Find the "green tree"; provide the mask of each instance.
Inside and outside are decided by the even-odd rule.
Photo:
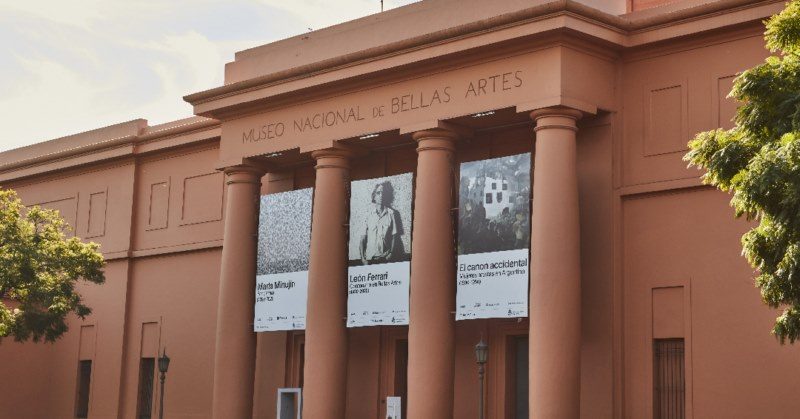
[[[793,344],[800,336],[800,1],[792,0],[784,10],[767,21],[765,36],[767,46],[773,54],[762,63],[742,73],[736,78],[730,96],[741,102],[734,119],[735,127],[729,130],[716,130],[700,133],[689,144],[690,150],[683,159],[692,165],[705,169],[703,181],[732,194],[731,204],[736,215],[759,223],[742,237],[743,254],[756,271],[755,283],[765,303],[773,308],[783,308],[782,314],[776,319],[772,332],[782,344],[787,340]]]
[[[0,190],[0,339],[11,336],[17,341],[55,341],[67,331],[66,317],[72,312],[83,318],[91,313],[91,309],[83,304],[81,297],[75,290],[76,281],[82,279],[99,285],[105,281],[103,270],[104,260],[96,243],[83,243],[77,238],[67,238],[65,234],[68,227],[57,211],[44,209],[34,206],[26,209],[13,190]]]

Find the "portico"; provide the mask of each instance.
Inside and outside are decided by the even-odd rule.
[[[310,159],[317,161],[309,281],[308,324],[304,334],[304,417],[308,419],[344,419],[347,404],[348,358],[348,331],[344,322],[347,287],[343,252],[347,244],[346,229],[347,189],[344,183],[373,155],[416,146],[416,161],[412,168],[416,176],[407,357],[407,414],[413,419],[437,419],[453,417],[458,345],[455,318],[455,257],[453,246],[457,184],[456,169],[466,143],[472,151],[488,145],[491,133],[509,131],[512,148],[533,152],[535,156],[533,189],[532,258],[530,281],[530,385],[531,417],[578,418],[580,409],[581,313],[579,209],[576,158],[577,122],[613,109],[613,65],[606,56],[586,52],[586,44],[564,31],[549,32],[534,42],[507,34],[476,50],[457,41],[443,57],[440,44],[398,56],[377,56],[367,62],[296,77],[290,81],[251,86],[254,81],[242,81],[186,97],[200,114],[222,120],[219,169],[231,170],[246,161],[256,162],[279,173]],[[245,212],[237,219],[252,219],[257,212],[248,195],[229,195],[228,205]],[[248,267],[255,263],[253,254],[240,252],[222,263]],[[216,418],[237,416],[235,410],[216,410],[223,402],[214,400]],[[242,276],[222,278],[223,285],[250,280]],[[254,352],[252,340],[240,354],[250,358]],[[243,370],[237,381],[253,380],[252,374]],[[246,59],[229,66],[241,70],[249,65]],[[592,68],[591,72],[574,73],[565,68]],[[238,394],[242,406],[250,396],[244,391]],[[243,304],[234,310],[251,313],[252,309]]]

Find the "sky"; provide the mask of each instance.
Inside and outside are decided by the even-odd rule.
[[[223,85],[224,64],[233,60],[235,52],[367,15],[380,12],[380,0],[22,0],[0,0],[0,141],[0,151],[6,150],[142,117],[152,125],[192,116],[192,107],[181,99],[184,95]],[[385,0],[385,10],[412,3],[417,0]]]

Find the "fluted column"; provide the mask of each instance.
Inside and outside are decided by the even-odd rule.
[[[308,291],[308,307],[306,319],[303,412],[303,419],[345,419],[345,411],[347,375],[347,332],[345,323],[347,298],[347,243],[348,193],[350,178],[350,151],[337,149],[327,149],[311,153],[316,162],[316,175],[313,210]]]
[[[531,419],[578,419],[580,415],[580,361],[581,327],[580,250],[578,192],[576,165],[576,122],[581,116],[580,112],[566,108],[550,108],[535,111],[530,115],[536,122],[536,134],[532,214],[532,258],[530,274],[530,335],[529,404]]]
[[[415,132],[413,137],[417,142],[418,161],[417,165],[411,271],[408,384],[408,419],[453,419],[454,376],[455,306],[455,266],[452,216],[454,185],[454,155],[457,136],[454,132],[440,129]]]
[[[224,169],[227,187],[217,317],[212,408],[212,418],[217,419],[248,419],[252,417],[252,409],[256,348],[256,336],[253,330],[254,306],[254,292],[256,272],[256,237],[258,218],[261,170],[251,166],[241,165]]]

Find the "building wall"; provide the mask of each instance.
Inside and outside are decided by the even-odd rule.
[[[587,418],[609,418],[613,417],[613,322],[614,306],[613,283],[613,219],[612,168],[614,119],[609,115],[581,125],[578,140],[578,163],[581,234],[582,347],[581,366],[581,416]]]
[[[50,368],[53,362],[54,345],[28,342],[23,344],[4,341],[0,347],[0,359],[4,360],[0,374],[3,378],[0,382],[0,416],[7,417],[17,417],[21,419],[36,419],[48,416],[51,394],[63,390],[54,388],[49,379],[51,374]]]
[[[78,289],[94,312],[85,319],[69,318],[69,332],[54,344],[22,344],[6,341],[0,346],[0,355],[16,361],[7,363],[2,374],[17,380],[0,380],[11,386],[0,400],[0,417],[74,418],[78,360],[92,359],[90,414],[93,418],[135,417],[136,412],[139,360],[143,353],[150,357],[169,344],[169,353],[176,361],[170,366],[170,395],[164,411],[205,418],[209,409],[214,348],[222,208],[224,189],[221,174],[213,169],[217,148],[213,143],[159,154],[137,162],[127,161],[84,169],[70,170],[11,185],[27,205],[36,204],[59,211],[78,236],[99,243],[108,261],[105,285],[79,284]],[[155,330],[155,346],[142,347],[142,337],[153,338],[151,329]]]
[[[99,243],[103,253],[112,257],[122,254],[130,249],[131,218],[133,209],[131,204],[134,181],[134,164],[125,161],[79,170],[69,170],[52,174],[29,181],[8,185],[16,190],[20,197],[26,205],[39,205],[45,208],[58,210],[62,216],[72,228],[71,234]]]
[[[125,259],[111,259],[106,266],[106,281],[105,285],[79,284],[77,289],[94,312],[83,321],[72,316],[68,321],[69,331],[56,343],[20,344],[6,340],[0,347],[0,358],[14,361],[4,363],[3,375],[15,378],[1,380],[11,386],[5,394],[15,396],[0,400],[0,417],[63,418],[74,417],[78,364],[78,360],[92,360],[92,393],[90,404],[93,417],[116,417],[119,398],[120,366],[123,350],[123,338],[129,262]],[[15,185],[15,189],[26,204],[36,204],[59,211],[72,228],[73,233],[99,243],[106,257],[127,253],[130,235],[131,203],[134,167],[129,161],[80,171],[71,171]],[[24,354],[22,360],[17,361],[18,354]]]
[[[133,250],[142,255],[180,250],[187,247],[217,246],[221,245],[223,227],[224,191],[223,174],[213,168],[218,156],[217,144],[208,144],[145,157],[137,166],[137,178],[135,208],[135,233],[133,239]]]
[[[121,418],[136,418],[137,398],[139,379],[139,362],[142,357],[154,357],[156,350],[165,350],[172,360],[165,386],[166,393],[164,411],[165,417],[207,418],[210,412],[213,375],[213,362],[215,347],[215,332],[220,252],[218,248],[200,251],[139,258],[133,263],[128,304],[128,320],[125,326],[126,338],[126,350],[122,367],[125,373],[119,387],[122,401],[120,407]]]
[[[621,162],[618,166],[623,187],[684,179],[696,179],[701,172],[687,168],[682,158],[687,150],[687,144],[695,133],[720,127],[730,128],[736,105],[732,100],[726,98],[736,74],[761,62],[768,55],[763,46],[763,27],[751,25],[741,29],[634,51],[623,56],[621,77],[623,134]]]
[[[616,358],[621,364],[623,377],[615,382],[625,417],[651,417],[653,410],[653,338],[685,338],[687,417],[751,418],[756,417],[792,417],[799,407],[785,391],[797,385],[791,359],[797,358],[799,348],[779,345],[768,333],[778,312],[763,305],[753,284],[753,273],[741,253],[740,236],[753,225],[734,219],[727,194],[697,184],[698,170],[688,169],[682,158],[687,150],[686,144],[698,131],[731,127],[736,105],[734,101],[726,98],[736,74],[761,62],[766,57],[761,26],[753,26],[635,51],[624,56],[621,71],[622,103],[622,128],[616,167],[619,230],[614,244],[621,257],[615,286],[618,294],[621,344]]]
[[[627,199],[623,202],[624,280],[625,339],[626,413],[631,417],[648,417],[652,411],[652,337],[684,337],[686,344],[687,405],[693,417],[753,418],[758,417],[792,417],[800,405],[788,392],[798,385],[796,359],[800,348],[780,345],[768,333],[778,312],[763,305],[753,284],[751,271],[740,253],[739,237],[750,227],[744,221],[732,221],[727,196],[709,188],[696,188],[685,191],[657,193]],[[672,328],[659,323],[659,310],[682,313],[682,319]],[[680,298],[666,302],[672,307],[658,306],[660,294],[675,289]]]

